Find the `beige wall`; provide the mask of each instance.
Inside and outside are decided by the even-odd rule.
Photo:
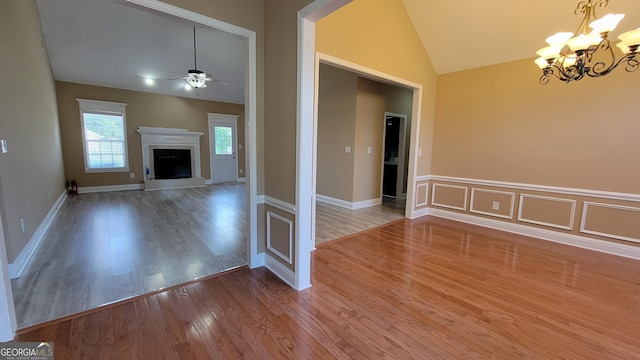
[[[565,84],[553,80],[547,85],[539,85],[540,70],[529,60],[523,60],[439,76],[434,146],[433,175],[519,183],[596,191],[602,196],[592,197],[552,191],[531,191],[513,187],[491,188],[502,192],[487,192],[471,201],[471,190],[482,187],[464,180],[456,185],[465,187],[469,195],[466,210],[458,210],[475,216],[496,218],[520,224],[604,240],[632,244],[640,242],[640,207],[637,201],[618,201],[609,192],[640,194],[640,168],[636,167],[640,146],[637,136],[640,131],[640,123],[632,105],[640,95],[637,84],[640,74],[619,70],[603,78],[595,79],[588,78],[576,83]],[[437,187],[432,197],[444,196]],[[490,208],[494,201],[499,203],[499,211]]]
[[[529,59],[440,76],[438,83],[438,95],[434,147],[433,174],[470,178],[486,179],[640,194],[640,167],[635,166],[640,150],[640,123],[634,105],[640,95],[640,73],[627,73],[621,69],[603,78],[595,79],[588,78],[576,83],[567,84],[554,81],[544,86],[537,83],[541,72]]]
[[[200,138],[201,176],[211,179],[210,163],[208,117],[206,113],[218,113],[238,115],[238,140],[243,146],[238,151],[238,169],[245,169],[244,142],[244,106],[240,105],[188,98],[178,97],[57,81],[56,88],[65,163],[65,173],[68,179],[75,179],[80,187],[91,186],[133,184],[142,182],[144,174],[142,163],[141,136],[136,130],[141,126],[185,128],[189,130],[204,133]],[[79,106],[76,98],[126,103],[127,142],[129,165],[129,171],[113,173],[85,173]],[[135,173],[135,178],[131,179],[128,173]],[[244,178],[244,173],[238,175]]]
[[[423,86],[423,92],[420,117],[420,129],[418,147],[422,149],[422,155],[418,160],[417,175],[429,175],[431,167],[431,152],[435,106],[436,84],[437,77],[427,53],[424,49],[401,0],[356,0],[332,14],[318,21],[316,25],[316,49],[320,52],[334,56]]]
[[[265,82],[265,90],[264,98],[265,102],[264,115],[264,150],[265,194],[271,197],[290,204],[295,204],[296,175],[297,86],[297,12],[313,1],[309,0],[281,0],[277,1],[264,1],[264,14],[265,52],[264,56]],[[294,214],[287,212],[287,218],[295,222]],[[294,269],[296,263],[288,264],[281,261],[284,265]],[[267,251],[272,257],[279,261],[277,256],[268,250]],[[275,210],[271,207],[265,206],[266,211]]]
[[[54,83],[46,52],[41,46],[41,29],[34,1],[0,1],[0,79],[0,138],[7,140],[8,153],[0,155],[0,209],[2,217],[5,240],[9,263],[13,262],[33,235],[35,231],[64,190],[63,164]],[[20,219],[24,219],[25,231],[21,232]]]
[[[386,107],[385,85],[368,79],[358,78],[358,85],[356,111],[356,128],[354,152],[354,163],[353,202],[363,201],[381,198],[381,184],[383,144],[384,114]],[[372,150],[371,154],[367,151],[370,146]]]
[[[317,142],[317,169],[316,190],[317,194],[347,201],[353,201],[354,167],[354,150],[356,107],[356,100],[358,81],[358,76],[353,73],[327,65],[321,64],[319,71]],[[345,153],[345,146],[351,147],[353,152]]]
[[[265,163],[265,194],[291,204],[295,204],[296,174],[297,85],[297,12],[312,1],[308,0],[281,0],[279,1],[265,1],[265,82],[267,90],[265,94],[264,151]]]
[[[360,77],[352,72],[321,63],[319,86],[318,105],[317,194],[350,202],[357,202],[381,198],[381,185],[384,119],[385,112],[390,112],[407,115],[410,124],[412,91],[408,89],[390,85]],[[345,146],[351,147],[351,153],[345,153]],[[371,154],[367,151],[371,146]]]

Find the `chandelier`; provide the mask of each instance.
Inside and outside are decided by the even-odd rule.
[[[552,35],[545,40],[550,45],[536,52],[540,57],[535,62],[541,68],[543,73],[540,79],[540,84],[547,84],[553,75],[560,80],[568,83],[572,81],[580,80],[586,76],[593,77],[601,77],[610,73],[620,65],[623,65],[627,72],[634,72],[640,65],[640,28],[626,32],[617,37],[621,41],[615,45],[624,53],[618,60],[608,36],[623,18],[624,14],[610,14],[598,19],[596,15],[596,7],[602,8],[608,6],[609,0],[586,0],[580,2],[574,12],[576,15],[583,14],[583,19],[576,33],[562,32]]]

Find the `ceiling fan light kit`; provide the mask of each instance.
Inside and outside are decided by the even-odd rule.
[[[622,51],[623,56],[617,59],[609,35],[623,18],[624,14],[610,14],[598,19],[595,8],[608,6],[609,0],[586,0],[578,3],[575,13],[576,15],[583,14],[583,19],[576,33],[563,32],[552,35],[546,39],[548,46],[537,51],[540,57],[534,62],[541,68],[543,73],[540,79],[540,84],[547,84],[553,76],[567,83],[580,80],[586,76],[591,77],[601,77],[610,73],[622,64],[627,72],[632,72],[640,68],[640,28],[626,32],[617,37],[621,41],[615,45]]]
[[[187,75],[185,79],[189,85],[193,88],[207,88],[206,81],[212,80],[207,77],[205,73],[199,70],[193,69],[189,70]]]

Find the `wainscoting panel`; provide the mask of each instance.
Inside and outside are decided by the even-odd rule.
[[[486,189],[472,188],[471,195],[470,212],[507,219],[513,219],[513,215],[515,202],[515,193]]]
[[[418,183],[415,188],[416,189],[415,204],[415,208],[419,208],[423,207],[428,206],[428,189],[429,183]]]
[[[527,194],[520,194],[520,203],[518,217],[518,221],[539,225],[547,226],[565,230],[573,230],[576,205],[576,200]]]
[[[428,207],[414,212],[419,216],[433,215],[545,239],[636,259],[640,259],[640,194],[522,183],[432,175],[416,178],[416,185],[425,182],[431,183],[431,197]],[[471,188],[471,198],[467,206],[467,190]]]
[[[466,211],[467,207],[468,187],[462,186],[436,183],[432,185],[432,190],[431,205],[446,208],[463,211]]]
[[[583,207],[582,220],[580,231],[583,233],[640,243],[640,208],[633,207],[592,202],[585,202]]]
[[[267,250],[285,261],[289,264],[293,263],[292,259],[293,249],[293,221],[270,211],[267,211],[266,215],[267,219],[266,223],[267,229]]]

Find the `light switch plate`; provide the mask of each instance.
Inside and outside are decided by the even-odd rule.
[[[345,149],[345,153],[349,153],[351,152],[351,148],[350,146],[346,146]]]
[[[3,140],[0,140],[2,151],[2,153],[6,153],[8,152],[6,140],[2,139]]]

